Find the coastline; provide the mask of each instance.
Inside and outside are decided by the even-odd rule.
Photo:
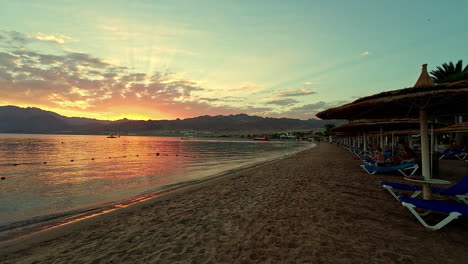
[[[76,263],[108,263],[114,261],[129,263],[142,262],[175,263],[243,263],[260,262],[281,263],[285,262],[306,263],[322,262],[327,263],[391,263],[395,262],[414,263],[459,263],[468,257],[466,237],[468,233],[463,220],[456,221],[439,232],[431,232],[423,228],[405,208],[397,204],[377,183],[383,179],[398,179],[400,177],[367,175],[363,173],[352,158],[351,154],[333,145],[321,143],[318,147],[301,152],[295,155],[225,175],[102,215],[15,240],[1,243],[0,256],[5,263],[57,262]]]
[[[67,228],[70,225],[80,225],[82,221],[92,221],[91,219],[98,217],[102,217],[108,214],[116,213],[129,207],[135,206],[139,204],[149,203],[153,199],[163,199],[163,196],[176,192],[215,180],[219,178],[226,177],[231,175],[240,173],[243,171],[266,165],[273,162],[290,157],[317,147],[316,143],[312,143],[308,148],[297,151],[258,162],[241,166],[214,174],[203,178],[176,183],[165,186],[161,186],[162,188],[157,190],[120,203],[104,207],[100,209],[93,210],[89,213],[85,213],[67,218],[64,219],[51,224],[46,224],[44,228],[34,228],[30,231],[18,236],[2,240],[0,240],[0,247],[7,247],[8,245],[15,244],[19,241],[28,240],[33,237],[41,240],[42,236],[41,234],[50,232],[50,234],[45,234],[44,237],[48,239],[55,236],[55,234],[61,234],[68,231]],[[58,231],[52,231],[58,228]],[[18,242],[21,246],[22,242]]]
[[[146,200],[162,195],[193,184],[197,184],[213,178],[219,177],[242,170],[257,166],[293,155],[310,148],[314,145],[309,143],[299,146],[292,149],[281,150],[276,153],[261,156],[257,159],[248,159],[234,163],[208,167],[203,170],[199,169],[185,172],[188,178],[180,177],[172,182],[169,181],[164,184],[152,186],[146,190],[117,199],[101,202],[97,202],[77,208],[79,209],[72,208],[67,211],[65,210],[54,212],[50,214],[44,214],[34,218],[13,222],[9,225],[0,226],[1,231],[0,236],[0,243],[6,241],[57,227],[88,218],[103,214]]]

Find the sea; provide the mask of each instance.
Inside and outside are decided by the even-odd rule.
[[[294,140],[282,141],[255,141],[244,139],[218,139],[167,137],[124,136],[115,138],[99,135],[50,135],[0,134],[0,212],[0,241],[14,238],[73,222],[115,210],[181,188],[227,174],[234,171],[279,159],[311,148],[314,144]]]

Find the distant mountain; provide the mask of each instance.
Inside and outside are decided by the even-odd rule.
[[[111,131],[119,131],[123,133],[136,133],[140,131],[179,131],[184,130],[189,131],[222,132],[263,131],[310,129],[322,128],[326,123],[345,123],[342,121],[327,121],[315,119],[304,120],[285,118],[267,118],[242,114],[224,116],[220,115],[216,116],[203,116],[181,120],[150,120],[146,121],[132,120],[125,119],[116,121],[109,121],[84,118],[70,117],[66,117],[53,112],[42,110],[38,108],[22,108],[14,106],[4,106],[0,108],[0,133],[58,133],[81,134],[102,134]]]
[[[89,128],[98,126],[101,130],[106,125],[112,121],[104,121],[93,119],[72,117],[72,118],[63,116],[53,112],[31,107],[23,108],[12,106],[0,106],[0,133],[70,133],[74,131],[79,132],[84,132]]]

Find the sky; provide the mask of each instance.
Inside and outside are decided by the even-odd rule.
[[[267,117],[283,117],[303,119],[315,118],[317,112],[349,102],[363,96],[412,86],[419,76],[422,64],[427,63],[429,71],[446,62],[464,59],[464,66],[468,61],[466,23],[467,0],[430,1],[408,0],[293,0],[144,0],[80,1],[64,0],[56,1],[0,0],[0,105],[11,105],[37,107],[67,116],[85,117],[110,120],[123,119],[156,120],[194,117],[204,115],[225,115],[242,113]]]

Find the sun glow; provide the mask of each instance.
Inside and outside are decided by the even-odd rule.
[[[106,119],[111,120],[117,120],[126,119],[124,118],[131,120],[154,120],[165,119],[163,118],[156,118],[148,116],[148,115],[136,113],[124,113]]]
[[[2,103],[0,106],[13,105],[24,108],[31,107],[36,107],[46,111],[50,111],[68,117],[79,117],[95,119],[102,120],[108,120],[112,121],[124,119],[135,120],[171,120],[176,118],[172,115],[162,114],[157,111],[150,112],[149,114],[147,109],[144,111],[140,109],[120,109],[117,111],[108,112],[110,111],[97,112],[89,111],[83,111],[82,109],[74,110],[57,108],[40,105],[26,105],[20,104]],[[146,112],[148,113],[141,113]]]

